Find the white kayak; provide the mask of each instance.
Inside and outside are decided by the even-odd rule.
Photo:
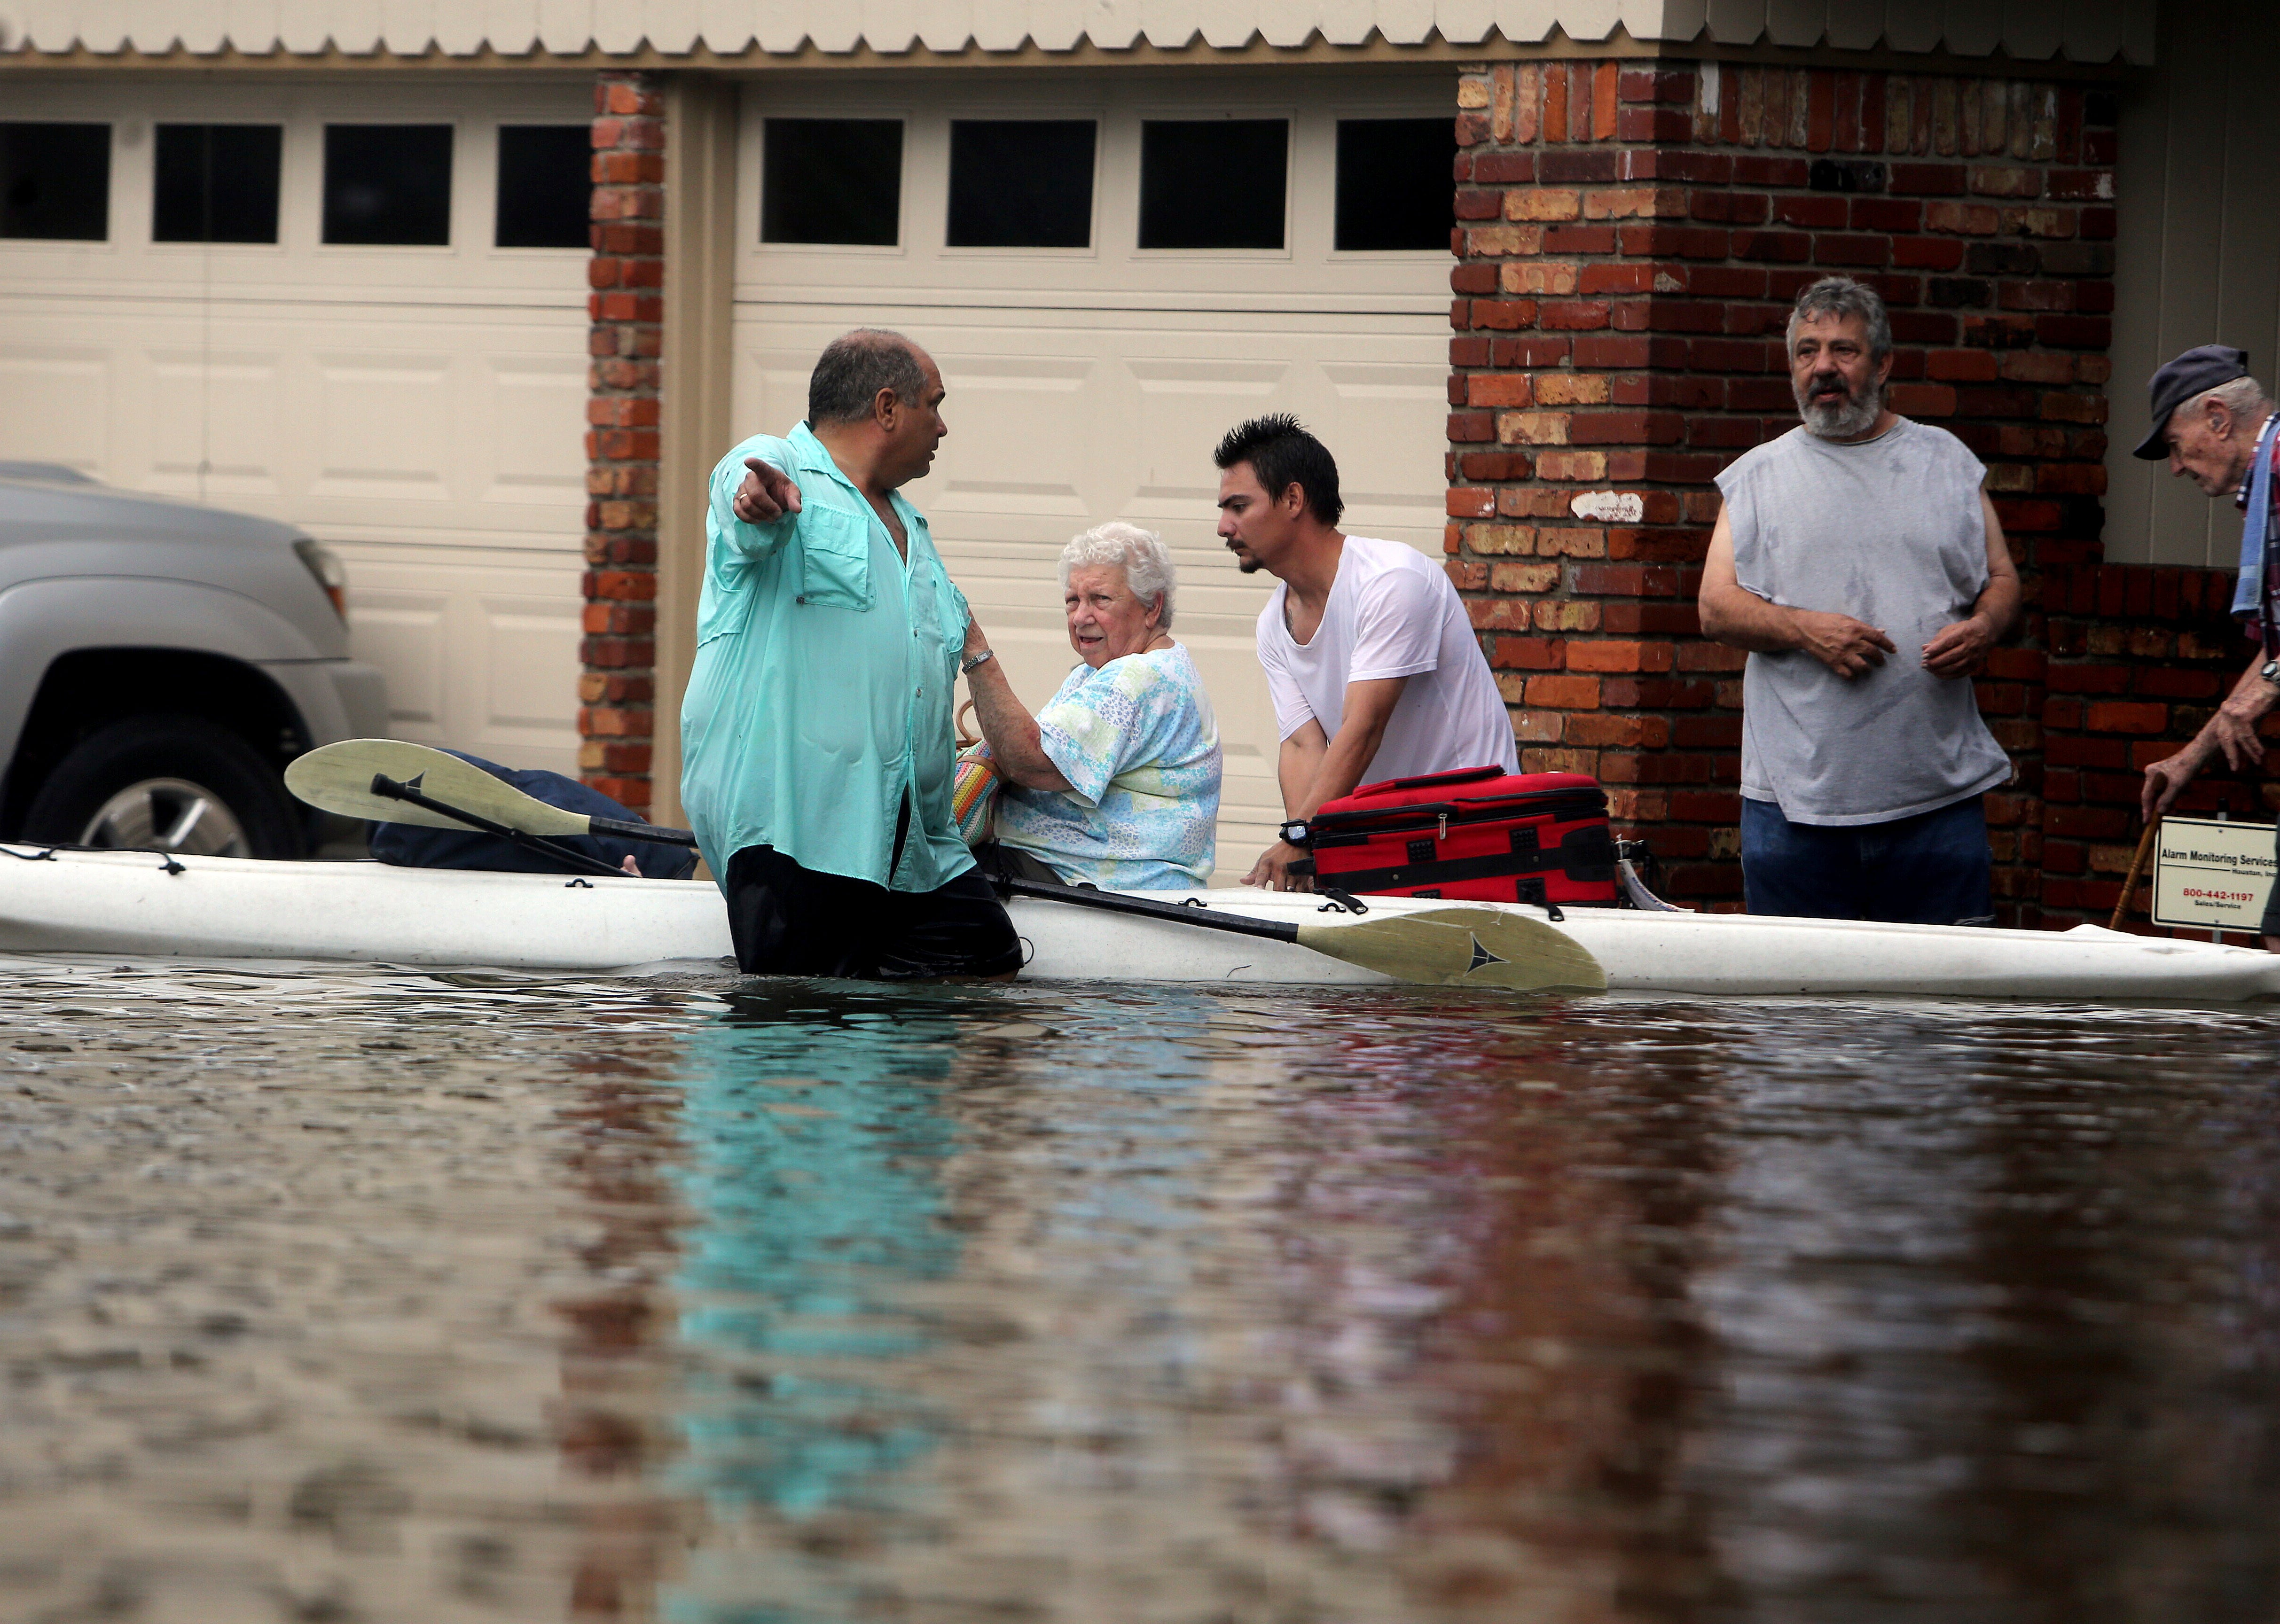
[[[0,951],[247,959],[343,960],[415,966],[596,972],[732,955],[719,892],[709,883],[405,869],[368,862],[281,862],[127,852],[53,852],[12,845],[0,854]],[[1634,910],[1569,908],[1555,925],[1604,966],[1611,990],[1698,994],[1906,994],[2044,999],[2168,999],[2227,1002],[2280,997],[2280,956],[2250,949],[2130,935],[2085,925],[2065,932],[1907,926]],[[1011,915],[1033,951],[1025,980],[1321,985],[1387,984],[1388,977],[1290,944],[1017,897]],[[1259,920],[1315,922],[1323,904],[1315,897],[1223,890],[1199,895],[1213,908]],[[1372,915],[1449,908],[1443,901],[1367,898]],[[1507,904],[1490,906],[1543,920],[1545,911]]]

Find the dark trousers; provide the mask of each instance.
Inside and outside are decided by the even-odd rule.
[[[748,974],[893,980],[997,976],[1019,969],[1024,950],[1001,903],[983,874],[972,869],[930,893],[897,892],[864,881],[810,871],[766,845],[741,850],[730,858],[724,889],[739,968]]]
[[[1775,803],[1743,798],[1741,843],[1747,912],[1757,914],[1932,924],[1991,923],[1991,858],[1982,797],[1906,818],[1872,825],[1834,827],[1792,823]]]

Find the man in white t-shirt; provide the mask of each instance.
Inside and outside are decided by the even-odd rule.
[[[1213,453],[1221,473],[1218,531],[1246,574],[1264,569],[1281,581],[1258,620],[1257,647],[1274,701],[1281,739],[1278,774],[1286,819],[1299,820],[1363,783],[1491,765],[1518,771],[1515,734],[1460,599],[1440,566],[1406,545],[1342,534],[1335,527],[1343,513],[1336,464],[1326,448],[1288,413],[1252,419],[1229,432]],[[1309,881],[1287,871],[1305,852],[1278,839],[1255,863],[1244,882],[1283,890],[1308,889]]]

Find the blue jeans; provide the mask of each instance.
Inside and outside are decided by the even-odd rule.
[[[1932,924],[1991,923],[1991,858],[1982,797],[1976,796],[1932,812],[1872,825],[1834,827],[1792,823],[1775,803],[1743,798],[1740,830],[1747,912],[1753,914]]]

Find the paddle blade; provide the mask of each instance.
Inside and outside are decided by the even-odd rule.
[[[1498,962],[1479,966],[1465,978],[1463,985],[1490,984],[1527,991],[1555,988],[1595,991],[1606,990],[1609,981],[1604,967],[1586,948],[1544,920],[1497,908],[1445,908],[1406,915],[1465,929],[1473,938],[1476,950]]]
[[[1312,950],[1410,983],[1494,987],[1519,990],[1567,988],[1596,990],[1606,987],[1606,973],[1586,950],[1550,926],[1527,917],[1488,909],[1451,909],[1298,925],[1298,943]]]
[[[371,783],[376,774],[413,787],[431,798],[529,835],[574,837],[589,833],[589,817],[544,804],[447,752],[408,742],[350,739],[304,753],[287,767],[284,776],[288,789],[307,804],[343,816],[375,821],[463,830],[469,827],[447,816],[371,793]]]

